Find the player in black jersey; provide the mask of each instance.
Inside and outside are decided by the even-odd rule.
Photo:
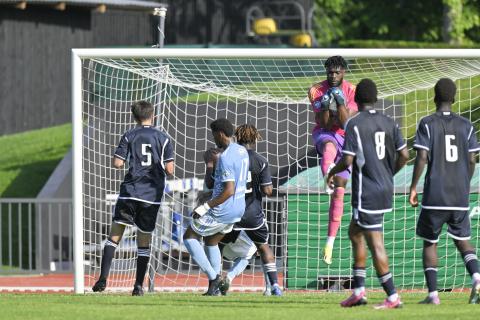
[[[138,244],[136,279],[132,295],[143,295],[143,283],[150,255],[151,234],[155,228],[157,214],[163,195],[166,176],[174,173],[174,157],[172,143],[167,134],[152,126],[154,108],[149,102],[139,101],[130,106],[134,118],[137,123],[136,127],[124,133],[113,157],[113,166],[118,169],[122,168],[127,160],[129,169],[120,188],[120,193],[116,203],[110,233],[105,244],[102,260],[100,277],[92,288],[93,292],[100,292],[105,290],[112,260],[116,249],[123,235],[126,226],[137,226],[137,246]]]
[[[234,240],[242,229],[255,244],[261,257],[265,272],[271,285],[271,294],[277,296],[281,296],[282,292],[278,283],[278,279],[275,258],[273,253],[268,243],[269,233],[268,227],[262,207],[262,196],[270,196],[273,190],[272,181],[268,161],[253,150],[257,141],[261,137],[254,125],[245,124],[238,126],[235,133],[236,141],[247,149],[249,157],[249,168],[245,198],[246,203],[245,212],[240,222],[236,223],[233,228]],[[223,278],[220,288],[223,294],[228,290],[229,284],[228,278]]]
[[[470,299],[470,303],[479,303],[480,277],[476,253],[469,241],[471,232],[469,214],[469,203],[470,181],[475,169],[477,153],[480,149],[476,136],[475,130],[470,121],[452,112],[451,107],[455,100],[456,88],[455,83],[447,78],[441,78],[434,87],[435,95],[436,112],[421,119],[418,125],[414,145],[417,153],[410,190],[410,202],[413,207],[418,206],[418,201],[416,187],[426,164],[427,168],[422,200],[422,209],[418,219],[417,230],[417,235],[424,239],[423,258],[423,266],[429,294],[421,303],[430,304],[440,304],[437,289],[437,244],[443,225],[448,224],[447,234],[451,237],[462,256],[466,267],[472,278],[473,285]]]
[[[383,238],[383,214],[392,211],[393,183],[393,177],[406,163],[408,159],[406,144],[398,127],[394,120],[374,110],[373,106],[377,100],[377,89],[375,83],[369,79],[363,79],[356,87],[355,99],[360,112],[348,120],[346,127],[346,139],[341,160],[330,172],[327,178],[327,182],[332,188],[334,175],[353,165],[352,182],[352,203],[353,215],[349,230],[349,235],[352,245],[354,260],[353,272],[354,280],[354,293],[340,304],[343,308],[366,304],[365,287],[367,250],[366,243],[370,250],[378,278],[388,297],[383,303],[374,308],[379,309],[387,309],[401,307],[401,302],[394,285],[392,275],[389,271],[388,257],[385,250]]]

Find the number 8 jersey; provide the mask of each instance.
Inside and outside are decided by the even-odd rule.
[[[354,156],[352,178],[352,207],[366,213],[375,214],[388,212],[392,211],[393,183],[393,177],[395,173],[395,164],[397,153],[407,146],[398,127],[392,118],[384,115],[373,110],[367,110],[358,113],[347,121],[345,142],[342,153],[348,155]]]
[[[165,163],[174,160],[174,154],[171,140],[167,134],[156,128],[149,126],[138,126],[124,133],[116,150],[114,156],[127,162],[129,167],[128,171],[120,187],[119,199],[128,199],[140,201],[153,204],[160,204],[164,193],[166,174],[164,168]]]
[[[426,209],[445,210],[469,210],[470,177],[469,170],[469,153],[476,152],[480,150],[474,129],[470,121],[452,112],[437,112],[421,119],[418,125],[414,143],[414,149],[425,149],[428,153],[428,165],[423,192],[422,207]]]

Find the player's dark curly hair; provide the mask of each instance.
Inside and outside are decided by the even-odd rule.
[[[440,78],[442,79],[438,80],[434,88],[435,96],[435,102],[440,103],[444,102],[449,103],[454,103],[455,99],[456,91],[456,86],[454,82],[450,79],[448,78]]]
[[[222,132],[228,137],[232,137],[234,133],[234,127],[231,122],[227,119],[223,118],[219,118],[212,122],[210,125],[212,132]]]
[[[362,79],[358,84],[356,87],[354,101],[360,104],[373,103],[377,102],[377,95],[378,93],[376,85],[371,79]]]
[[[341,56],[331,56],[326,60],[324,65],[327,70],[333,67],[334,68],[340,68],[347,69],[347,63],[343,57]]]
[[[244,124],[237,127],[235,132],[235,136],[239,144],[254,144],[256,141],[261,139],[261,136],[254,125],[246,124]]]
[[[146,101],[138,101],[131,105],[131,111],[136,121],[140,122],[143,121],[150,119],[153,115],[154,109],[152,104]]]

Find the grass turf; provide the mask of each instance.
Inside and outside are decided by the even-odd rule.
[[[35,197],[41,189],[57,165],[71,147],[71,124],[67,124],[58,126],[16,134],[0,136],[0,144],[5,152],[0,152],[0,197]]]
[[[450,293],[440,294],[442,306],[418,305],[418,301],[424,298],[424,293],[405,293],[401,294],[404,305],[403,309],[389,310],[373,310],[372,304],[379,303],[385,296],[381,293],[369,293],[369,305],[348,309],[339,308],[339,302],[346,297],[346,293],[337,294],[313,293],[288,293],[283,297],[265,297],[258,293],[242,294],[243,293],[232,294],[226,297],[204,297],[199,294],[183,293],[164,293],[160,294],[148,294],[143,297],[133,297],[126,295],[103,294],[95,295],[91,294],[83,296],[47,294],[0,294],[0,308],[3,319],[147,319],[236,319],[240,318],[275,319],[418,319],[477,319],[480,309],[480,305],[467,305],[468,293]]]

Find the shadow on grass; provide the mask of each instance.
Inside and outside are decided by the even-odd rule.
[[[20,172],[0,196],[4,198],[13,197],[36,197],[62,158],[55,159],[35,162],[30,164],[22,165],[13,165],[4,169],[8,170],[20,170]]]

